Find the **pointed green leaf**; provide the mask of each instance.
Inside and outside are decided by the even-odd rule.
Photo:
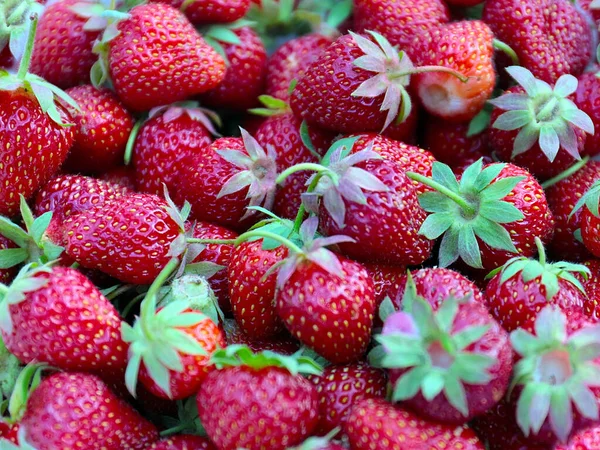
[[[445,385],[444,389],[444,393],[448,401],[451,405],[465,416],[468,416],[469,412],[468,408],[466,395],[463,384],[456,378],[451,376],[447,376]]]
[[[459,185],[454,174],[449,166],[437,161],[433,163],[432,170],[432,178],[441,184],[454,192],[459,192]]]
[[[388,317],[396,312],[396,309],[393,303],[389,297],[390,296],[386,296],[379,306],[379,317],[383,323]]]
[[[24,262],[28,259],[29,255],[27,250],[22,248],[17,248],[15,249],[6,249],[0,250],[0,269],[7,269],[18,265]]]
[[[441,242],[440,246],[439,255],[439,263],[440,267],[447,267],[453,263],[458,259],[459,255],[458,240],[459,232],[455,227],[451,227],[444,235]]]
[[[550,424],[552,429],[561,443],[566,443],[573,427],[573,418],[571,401],[569,397],[566,389],[553,389],[550,407]]]
[[[420,206],[426,211],[432,213],[445,213],[449,211],[454,204],[452,200],[443,194],[438,192],[434,192],[428,191],[420,194],[418,198]]]
[[[500,173],[507,164],[497,163],[495,164],[491,164],[484,168],[474,181],[474,186],[477,191],[481,191],[491,183]]]
[[[435,319],[440,329],[445,332],[450,334],[455,319],[459,309],[459,305],[455,298],[450,297],[443,301],[438,309],[435,314]]]
[[[12,241],[20,247],[26,248],[30,241],[30,237],[27,232],[17,225],[12,222],[8,219],[0,215],[0,234]]]
[[[37,218],[33,221],[31,226],[30,233],[33,238],[35,242],[41,242],[43,235],[48,227],[52,218],[52,212],[50,211],[43,214]]]
[[[443,374],[439,371],[434,370],[426,375],[422,382],[421,389],[423,395],[427,401],[431,402],[435,397],[441,393],[444,387],[445,383],[445,378]]]
[[[500,223],[509,223],[524,219],[524,213],[510,203],[502,201],[483,201],[480,206],[479,213],[480,215],[493,222]]]
[[[453,339],[457,347],[457,349],[462,350],[466,348],[472,344],[478,341],[490,330],[491,326],[489,325],[480,325],[478,326],[470,326],[461,330],[461,331],[454,334]]]
[[[459,232],[458,241],[458,252],[463,261],[468,265],[475,268],[483,268],[479,246],[472,226],[463,226]]]
[[[490,247],[515,253],[518,252],[512,240],[508,231],[504,227],[481,216],[479,216],[476,220],[473,226],[474,231],[478,237]]]
[[[422,381],[429,371],[429,367],[416,367],[407,371],[397,381],[392,394],[392,400],[395,402],[406,400],[414,397],[419,392]]]
[[[507,177],[496,181],[483,190],[482,192],[484,195],[485,200],[498,200],[502,199],[508,195],[515,188],[517,184],[525,178],[524,176],[516,176],[512,177]]]

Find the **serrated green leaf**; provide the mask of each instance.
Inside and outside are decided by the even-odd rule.
[[[529,263],[529,259],[518,259],[520,260],[515,260],[509,264],[505,265],[501,275],[500,282],[503,283],[510,279],[518,273],[522,271],[525,266]]]
[[[476,180],[478,180],[480,173],[481,175],[483,164],[483,158],[481,158],[466,168],[462,175],[460,183],[461,188],[461,192],[469,192],[474,190]]]
[[[0,234],[2,235],[16,244],[20,247],[27,247],[31,239],[27,232],[17,225],[12,222],[7,218],[0,216]]]

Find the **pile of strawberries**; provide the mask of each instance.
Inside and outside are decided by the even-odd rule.
[[[71,450],[194,449],[227,450],[599,450],[600,435],[600,1],[590,0],[0,0],[0,449]]]

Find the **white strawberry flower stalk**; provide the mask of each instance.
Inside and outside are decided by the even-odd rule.
[[[574,76],[567,74],[561,76],[553,87],[544,81],[538,79],[528,70],[519,66],[511,66],[505,69],[509,74],[525,91],[524,93],[508,93],[489,101],[492,105],[506,111],[498,117],[492,126],[500,130],[509,131],[520,130],[515,138],[512,158],[531,149],[537,143],[550,162],[553,162],[560,148],[564,148],[569,154],[577,160],[581,159],[578,149],[575,129],[579,128],[590,135],[594,135],[594,124],[588,115],[577,107],[569,97],[577,90],[578,80]]]

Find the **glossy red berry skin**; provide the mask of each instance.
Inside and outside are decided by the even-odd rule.
[[[216,447],[205,437],[192,435],[179,434],[181,435],[175,435],[163,438],[153,443],[147,450],[216,450]]]
[[[251,0],[195,0],[185,8],[184,13],[193,24],[204,24],[227,23],[233,22],[244,17],[251,4]],[[168,4],[179,9],[183,6],[184,0],[151,0],[157,2]]]
[[[594,65],[591,72],[585,72],[578,77],[578,87],[573,100],[580,109],[589,115],[597,129],[600,125],[600,78],[596,75],[600,70],[600,65]],[[587,135],[585,143],[585,153],[591,156],[598,154],[600,151],[600,133],[597,132],[592,135]],[[600,9],[597,9],[597,14],[600,15]]]
[[[291,337],[285,330],[281,333],[270,338],[264,339],[254,339],[243,332],[234,319],[226,319],[223,324],[223,328],[226,334],[227,345],[239,344],[248,346],[255,353],[267,350],[286,355],[291,355],[300,349],[298,341]]]

